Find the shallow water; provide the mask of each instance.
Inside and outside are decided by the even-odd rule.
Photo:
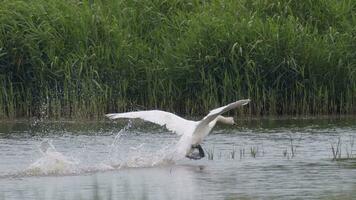
[[[343,118],[339,119],[312,119],[262,120],[240,121],[240,127],[219,126],[206,139],[203,145],[207,155],[204,159],[196,161],[187,159],[173,160],[168,156],[179,137],[157,126],[148,125],[136,120],[132,124],[116,123],[73,123],[13,122],[0,124],[0,200],[8,199],[168,199],[350,199],[356,196],[356,162],[352,159],[333,161],[332,144],[335,148],[340,137],[341,153],[342,158],[352,157],[356,150],[352,143],[356,133],[355,118]]]

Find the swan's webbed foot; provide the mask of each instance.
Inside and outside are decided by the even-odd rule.
[[[191,147],[194,151],[194,149],[198,149],[198,152],[193,152],[188,155],[185,156],[190,159],[196,160],[203,159],[201,158],[205,157],[205,155],[204,151],[201,146],[202,145],[197,144],[196,145],[192,145]]]

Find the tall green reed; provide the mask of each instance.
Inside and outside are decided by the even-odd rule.
[[[356,112],[355,104],[356,92],[356,33],[355,1],[349,0],[336,1],[328,0],[298,2],[283,0],[234,1],[230,0],[208,1],[192,1],[178,0],[166,1],[150,0],[137,2],[129,0],[85,1],[68,0],[59,2],[52,0],[16,1],[2,0],[0,11],[0,118],[38,116],[44,110],[49,117],[98,118],[107,112],[141,109],[164,109],[182,114],[202,115],[212,108],[242,98],[252,98],[249,110],[239,111],[259,115],[289,114],[293,115],[316,114],[351,114]]]

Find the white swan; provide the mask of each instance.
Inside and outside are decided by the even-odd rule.
[[[166,126],[167,129],[177,134],[182,136],[178,142],[176,151],[181,155],[185,156],[192,159],[199,159],[204,157],[204,152],[200,145],[205,137],[209,134],[217,122],[233,125],[235,123],[233,117],[224,117],[220,115],[224,113],[235,108],[240,107],[246,105],[250,102],[250,99],[245,99],[234,102],[222,107],[220,107],[210,111],[209,114],[199,121],[193,121],[184,119],[174,114],[160,110],[138,111],[122,113],[116,113],[106,114],[106,118],[107,117],[111,119],[126,118],[139,118],[162,126]],[[198,149],[200,153],[193,153],[194,149]]]

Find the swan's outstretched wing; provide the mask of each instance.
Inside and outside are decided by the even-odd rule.
[[[245,100],[240,100],[229,104],[215,109],[210,111],[209,114],[202,119],[197,126],[197,130],[201,127],[202,127],[206,126],[218,116],[228,111],[236,108],[239,107],[246,105],[250,102],[250,99],[243,99]]]
[[[121,113],[116,113],[106,114],[106,118],[107,117],[111,119],[126,118],[137,118],[145,120],[162,126],[166,126],[167,129],[179,135],[182,135],[188,132],[192,132],[195,128],[196,124],[196,122],[184,119],[174,114],[167,112],[159,110],[150,110],[148,111],[140,111]]]

